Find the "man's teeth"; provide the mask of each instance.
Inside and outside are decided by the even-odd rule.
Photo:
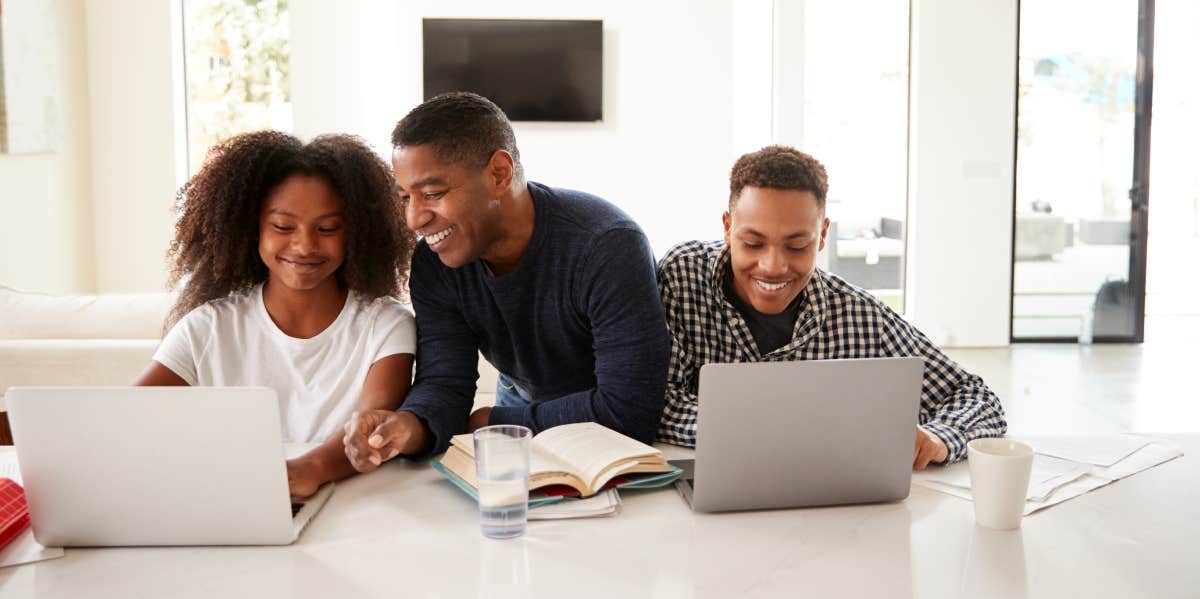
[[[437,244],[452,233],[455,229],[455,227],[451,226],[437,233],[427,236],[426,237],[427,242],[431,245]]]
[[[760,280],[754,281],[762,288],[769,291],[774,291],[779,290],[785,287],[789,283],[786,281],[775,284],[771,284]]]

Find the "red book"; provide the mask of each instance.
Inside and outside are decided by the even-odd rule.
[[[10,479],[6,478],[0,478],[0,547],[3,547],[14,539],[29,526],[30,521],[25,493],[22,487]]]

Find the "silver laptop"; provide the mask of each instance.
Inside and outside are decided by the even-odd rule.
[[[5,397],[35,538],[45,546],[289,545],[329,498],[333,485],[327,484],[301,505],[294,505],[289,495],[276,392],[267,388],[151,387],[118,388],[12,388]]]
[[[694,510],[708,512],[896,501],[908,497],[924,364],[920,358],[879,358],[703,365],[700,372],[697,430],[694,464],[684,460],[673,462],[686,472],[676,486]]]

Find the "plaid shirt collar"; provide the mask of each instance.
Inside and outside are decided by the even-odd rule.
[[[819,268],[815,268],[805,288],[800,291],[801,305],[793,330],[792,340],[783,346],[772,351],[764,356],[783,355],[790,355],[813,339],[821,328],[827,310],[826,283],[823,272]],[[762,356],[742,315],[726,296],[724,290],[725,273],[730,269],[730,251],[726,244],[722,242],[711,250],[709,258],[709,278],[715,301],[719,306],[727,328],[733,335],[741,350],[749,355]]]

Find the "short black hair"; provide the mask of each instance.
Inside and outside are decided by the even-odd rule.
[[[772,145],[742,156],[737,160],[732,169],[730,179],[730,198],[729,202],[731,210],[744,187],[750,186],[786,190],[808,191],[814,194],[819,208],[824,209],[828,185],[828,178],[824,166],[812,156],[787,146]]]
[[[409,112],[394,128],[391,139],[393,148],[431,144],[437,159],[449,164],[458,164],[474,168],[483,168],[496,150],[504,150],[513,157],[515,175],[522,178],[523,172],[513,130],[507,116],[496,104],[484,97],[470,92],[449,92],[427,100]]]

